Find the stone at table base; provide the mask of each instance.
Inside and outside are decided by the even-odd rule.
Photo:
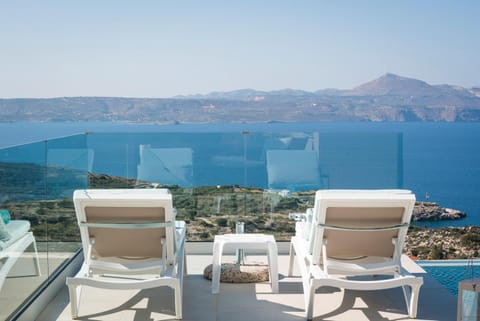
[[[229,263],[222,263],[221,265],[220,282],[225,283],[252,283],[269,281],[269,271],[267,265],[250,264],[244,265],[240,265]],[[204,270],[203,277],[210,280],[212,279],[212,264],[209,264]]]

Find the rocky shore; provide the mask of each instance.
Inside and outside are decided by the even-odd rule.
[[[413,212],[412,219],[412,227],[409,229],[404,247],[404,252],[412,258],[424,260],[441,259],[458,259],[479,258],[480,246],[480,227],[471,226],[461,227],[427,228],[422,228],[414,225],[416,222],[427,221],[456,220],[464,218],[467,214],[459,210],[443,207],[433,202],[416,202]]]
[[[460,219],[466,217],[466,213],[455,209],[448,208],[442,207],[436,203],[432,202],[416,202],[413,212],[412,219],[413,222],[420,221],[428,221],[451,220],[455,220]]]

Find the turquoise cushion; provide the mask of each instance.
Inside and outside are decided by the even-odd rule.
[[[0,215],[0,241],[3,242],[7,242],[11,237],[11,235],[7,229],[7,228],[4,222],[2,217]]]
[[[30,222],[27,220],[12,220],[8,225],[2,224],[6,229],[5,235],[8,235],[8,239],[4,241],[0,240],[0,250],[4,249],[8,247],[23,237],[29,232],[30,226]]]
[[[10,213],[7,209],[0,209],[0,217],[2,217],[4,223],[7,224],[9,223],[11,218]]]

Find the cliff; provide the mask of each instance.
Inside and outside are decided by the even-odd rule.
[[[428,221],[451,220],[455,220],[460,219],[466,217],[466,213],[455,209],[448,208],[442,207],[436,203],[432,202],[417,202],[414,208],[412,217],[412,221]]]

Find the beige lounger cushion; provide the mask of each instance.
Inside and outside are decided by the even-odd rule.
[[[90,238],[94,237],[95,241],[92,251],[93,257],[141,257],[162,258],[162,251],[161,241],[165,236],[165,229],[154,228],[150,229],[126,229],[96,228],[92,227],[88,229]],[[165,212],[164,208],[156,207],[152,208],[146,207],[86,207],[85,212],[88,223],[120,223],[165,222]]]
[[[394,246],[391,239],[397,237],[399,230],[375,231],[344,231],[325,229],[324,236],[328,243],[328,257],[354,257],[363,256],[386,257],[391,257],[394,252]],[[330,226],[334,226],[352,228],[373,228],[388,227],[402,224],[402,220],[404,213],[404,207],[384,208],[380,208],[332,207],[327,209],[325,225]],[[365,233],[370,234],[365,238]]]

